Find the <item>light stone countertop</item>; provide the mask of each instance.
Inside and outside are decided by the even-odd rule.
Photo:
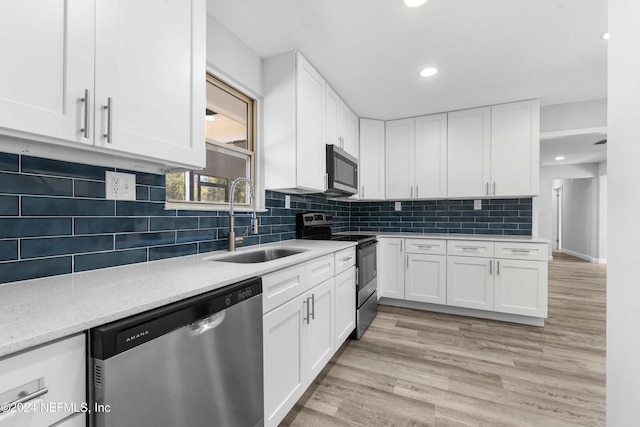
[[[549,244],[549,240],[537,237],[528,236],[496,235],[486,234],[488,235],[474,234],[442,233],[423,233],[401,232],[379,232],[357,231],[337,233],[340,234],[370,235],[379,237],[414,238],[434,239],[443,240],[468,240],[483,241],[506,242],[541,243]]]
[[[281,242],[238,248],[237,253],[265,248],[285,247],[307,250],[302,253],[263,263],[245,264],[218,262],[210,260],[231,254],[226,251],[221,251],[90,271],[10,283],[0,285],[0,357],[80,332],[101,325],[250,278],[260,276],[356,245],[352,242],[290,240]]]

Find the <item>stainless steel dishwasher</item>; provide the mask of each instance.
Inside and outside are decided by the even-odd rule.
[[[232,285],[99,327],[90,330],[92,391],[91,401],[92,421],[96,427],[121,427],[248,426],[263,426],[262,297],[262,283],[259,277]]]

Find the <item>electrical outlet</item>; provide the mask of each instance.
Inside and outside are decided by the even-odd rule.
[[[106,187],[106,198],[113,200],[136,200],[136,187],[135,174],[130,174],[106,171],[105,177]]]
[[[402,210],[401,203],[402,202],[398,201],[396,202],[395,203],[395,211],[400,211]]]
[[[286,209],[290,209],[291,205],[291,196],[289,195],[285,195],[285,207]]]
[[[481,210],[482,208],[482,200],[474,200],[474,210]]]

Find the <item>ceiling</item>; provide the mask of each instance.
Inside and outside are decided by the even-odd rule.
[[[607,30],[607,0],[431,0],[417,8],[408,8],[399,0],[207,0],[208,11],[261,57],[266,58],[295,49],[300,50],[359,117],[387,120],[534,98],[540,99],[542,106],[606,98],[606,42],[599,37]],[[435,66],[440,70],[433,78],[422,78],[417,74],[424,66]]]

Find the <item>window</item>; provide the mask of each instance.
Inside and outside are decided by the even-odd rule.
[[[230,186],[234,179],[241,176],[248,177],[256,189],[255,146],[255,101],[247,96],[211,75],[207,75],[206,104],[206,167],[202,170],[172,173],[166,175],[166,198],[168,202],[179,202],[217,205],[228,204],[230,196]],[[234,203],[241,205],[250,203],[249,196],[244,183],[238,183],[234,196]]]

